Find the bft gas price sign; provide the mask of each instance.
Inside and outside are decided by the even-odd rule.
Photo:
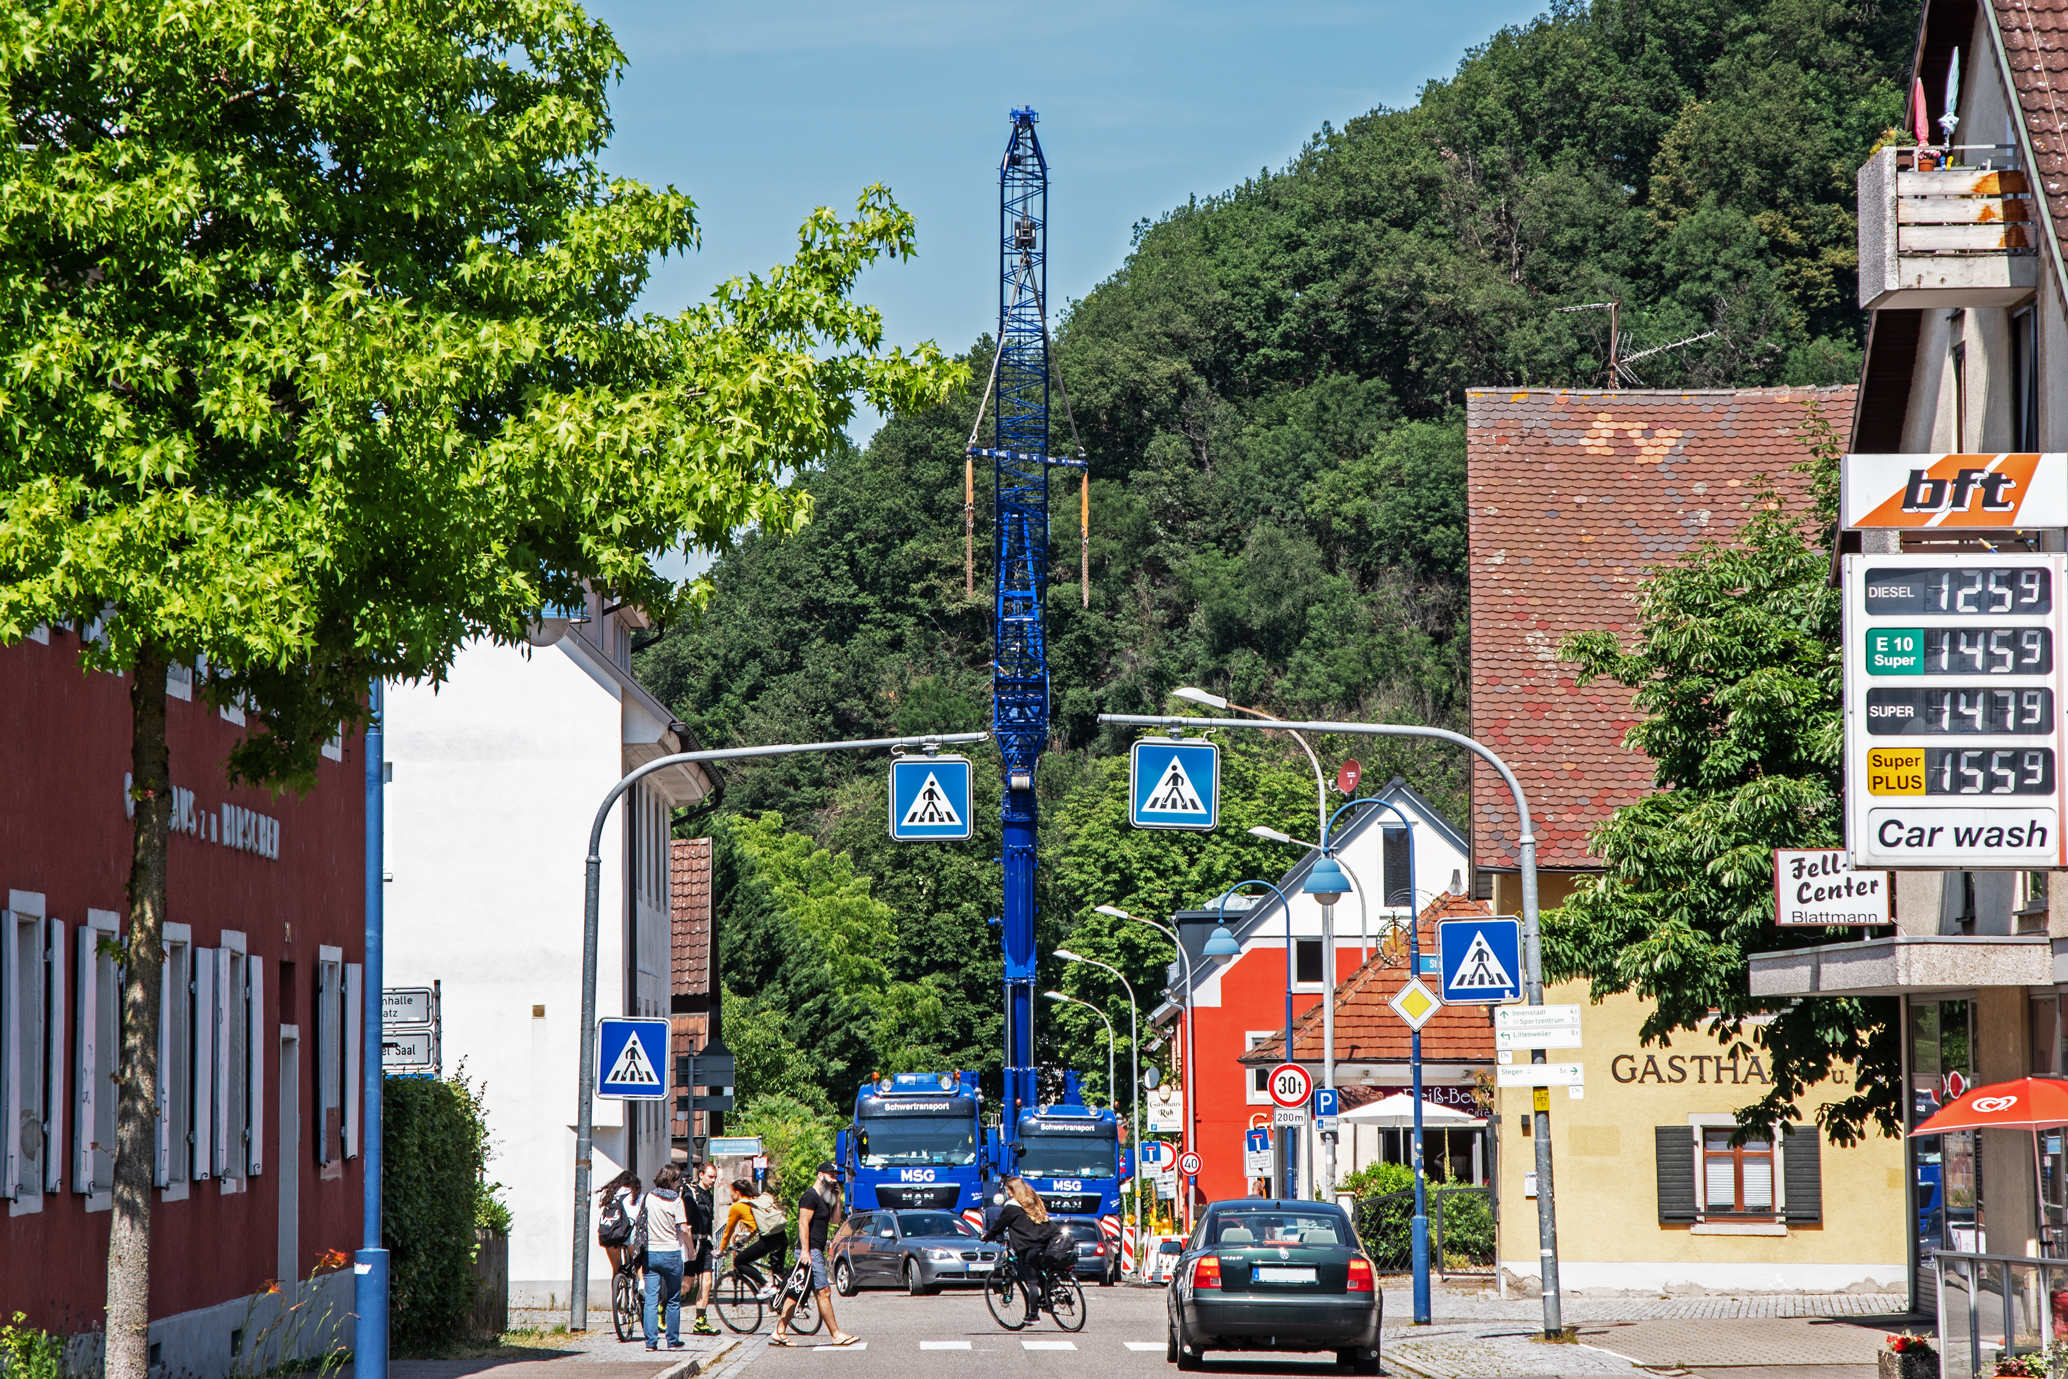
[[[2062,554],[1960,553],[1844,557],[1847,849],[1855,868],[1989,869],[2063,867],[2060,699],[2063,577],[2068,561]]]

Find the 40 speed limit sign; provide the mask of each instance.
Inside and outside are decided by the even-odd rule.
[[[1273,1104],[1285,1110],[1304,1109],[1310,1101],[1313,1089],[1311,1076],[1303,1066],[1293,1063],[1283,1063],[1273,1068],[1269,1077],[1268,1088]]]

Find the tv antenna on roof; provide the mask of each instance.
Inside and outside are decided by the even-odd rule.
[[[1619,318],[1619,301],[1588,303],[1556,308],[1555,315],[1595,310],[1609,311],[1608,362],[1607,387],[1615,388],[1619,381],[1631,387],[1645,387],[1645,382],[1628,366],[1635,361],[1694,343],[1718,334],[1717,330],[1710,330],[1676,341],[1626,354],[1618,354],[1622,342]]]

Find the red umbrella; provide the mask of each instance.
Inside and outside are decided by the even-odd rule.
[[[2031,1077],[1974,1088],[1938,1110],[1908,1133],[1915,1136],[1981,1128],[2027,1129],[2068,1124],[2068,1080]]]

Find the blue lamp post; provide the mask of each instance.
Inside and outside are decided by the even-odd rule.
[[[1284,892],[1271,882],[1256,878],[1235,883],[1222,893],[1218,905],[1221,921],[1204,950],[1209,957],[1232,957],[1241,950],[1225,924],[1226,901],[1244,886],[1257,885],[1267,888],[1277,897],[1285,914],[1286,926],[1285,962],[1286,978],[1284,1044],[1286,1061],[1293,1061],[1293,998],[1294,952],[1289,901]],[[1280,1161],[1287,1198],[1297,1197],[1296,1185],[1291,1182],[1292,1169],[1289,1133],[1281,1132],[1277,1137],[1280,1149]]]
[[[1415,1202],[1411,1226],[1413,1322],[1418,1325],[1428,1325],[1432,1318],[1429,1241],[1424,1150],[1423,1067],[1419,1028],[1411,1031],[1411,1093],[1413,1104],[1412,1156]],[[1323,866],[1335,867],[1330,859],[1332,834],[1337,818],[1359,804],[1371,804],[1399,816],[1407,832],[1410,971],[1413,979],[1420,976],[1418,915],[1415,908],[1413,852],[1413,821],[1391,801],[1373,798],[1351,800],[1332,814],[1322,835],[1323,860],[1310,870],[1309,893],[1317,891],[1313,879]],[[1390,903],[1390,897],[1382,894],[1381,905]]]

